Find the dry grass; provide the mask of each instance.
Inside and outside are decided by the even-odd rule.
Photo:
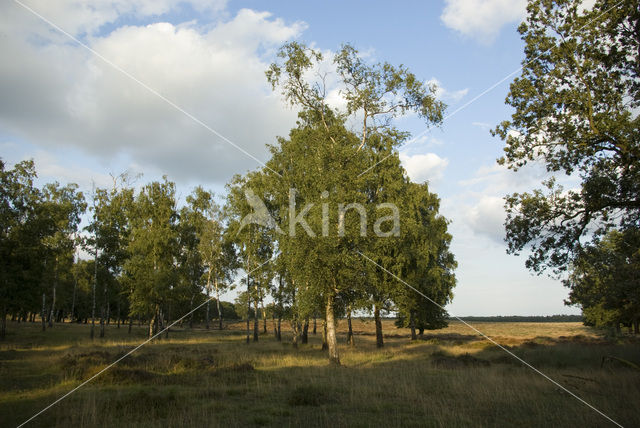
[[[33,421],[30,425],[47,427],[92,426],[322,426],[606,426],[608,421],[457,322],[446,329],[426,333],[418,342],[410,342],[407,329],[396,329],[391,321],[385,321],[386,347],[377,350],[371,321],[354,320],[356,348],[341,345],[342,368],[327,367],[326,356],[320,348],[320,325],[308,344],[295,349],[288,342],[290,331],[286,325],[284,343],[277,343],[270,334],[262,336],[259,343],[244,344],[244,323],[232,324],[226,331],[187,330],[175,329],[168,340],[158,340],[144,347]],[[575,323],[477,323],[478,328],[622,424],[640,427],[640,407],[636,398],[640,393],[640,372],[610,361],[601,368],[602,357],[609,354],[640,363],[640,345],[635,338],[605,339],[598,332]],[[106,339],[89,341],[87,326],[60,325],[42,334],[36,325],[10,324],[11,335],[0,347],[0,426],[17,425],[143,340],[145,328],[136,328],[131,338],[124,329],[109,328]],[[339,322],[340,342],[344,343],[345,322]]]

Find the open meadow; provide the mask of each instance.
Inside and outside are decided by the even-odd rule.
[[[384,320],[385,348],[376,349],[373,321],[354,320],[355,348],[345,344],[345,321],[340,321],[338,328],[342,367],[330,367],[321,346],[320,323],[317,335],[309,334],[309,344],[293,348],[288,329],[281,344],[273,338],[271,321],[258,343],[245,344],[244,323],[231,324],[224,330],[174,328],[169,336],[149,343],[26,425],[36,427],[277,426],[431,426],[435,427],[500,426],[614,426],[605,418],[456,321],[445,329],[428,332],[412,343],[407,329],[396,329],[392,320]],[[640,426],[640,371],[608,357],[612,356],[636,363],[640,362],[640,342],[631,335],[607,339],[601,332],[575,323],[477,323],[473,325],[625,427]],[[10,324],[7,339],[0,344],[0,426],[17,426],[146,339],[146,327],[135,327],[130,336],[125,328],[108,327],[106,339],[90,340],[88,325],[59,324],[43,333],[37,323]]]

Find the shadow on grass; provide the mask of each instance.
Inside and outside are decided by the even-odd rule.
[[[33,426],[217,426],[482,426],[602,426],[607,421],[494,346],[473,347],[478,337],[454,334],[440,335],[412,343],[405,339],[389,338],[384,349],[376,350],[374,341],[362,338],[355,349],[341,346],[346,366],[335,368],[319,363],[327,357],[320,349],[318,337],[312,337],[312,344],[297,349],[264,336],[258,344],[230,343],[211,335],[204,337],[202,342],[189,343],[190,335],[184,334],[174,340],[155,342],[135,353],[34,421]],[[600,367],[602,356],[611,354],[633,361],[640,361],[640,350],[637,343],[592,342],[579,337],[551,338],[540,336],[508,349],[551,376],[626,426],[640,426],[638,403],[624,399],[640,395],[640,375],[627,368],[613,365]],[[101,346],[97,343],[54,351],[30,351],[33,370],[43,370],[40,360],[48,355],[49,369],[58,368],[58,381],[43,382],[39,387],[24,385],[24,391],[5,395],[0,403],[3,426],[15,426],[130,349],[121,345]],[[24,354],[17,349],[0,352],[2,363],[28,364],[30,360],[17,360]],[[19,375],[11,381],[22,382]],[[301,365],[310,361],[317,365]]]

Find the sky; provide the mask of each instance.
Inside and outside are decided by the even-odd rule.
[[[568,293],[559,280],[533,275],[524,267],[525,257],[505,254],[503,196],[536,188],[546,175],[543,168],[534,165],[516,173],[497,165],[504,143],[489,132],[513,112],[504,102],[511,81],[518,76],[524,49],[516,28],[525,15],[526,0],[463,0],[387,2],[343,2],[186,0],[65,0],[7,0],[0,7],[0,156],[8,165],[30,158],[35,160],[40,182],[75,182],[87,193],[95,186],[110,186],[112,173],[143,174],[142,183],[166,176],[176,183],[182,199],[197,185],[212,189],[221,197],[231,176],[257,168],[269,158],[266,147],[295,126],[296,114],[267,83],[264,73],[282,44],[295,39],[323,52],[328,59],[344,42],[355,46],[367,61],[402,64],[426,83],[438,85],[437,97],[448,105],[442,125],[431,129],[413,115],[395,121],[394,126],[412,133],[413,142],[401,148],[400,158],[412,182],[427,182],[441,198],[441,213],[451,221],[449,229],[453,237],[451,248],[458,261],[456,295],[447,308],[451,315],[545,315],[581,312],[562,303]],[[339,88],[334,88],[332,105],[340,106]]]

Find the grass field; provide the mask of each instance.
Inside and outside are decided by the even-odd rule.
[[[348,347],[345,343],[345,321],[339,324],[342,367],[330,367],[321,346],[320,332],[310,336],[310,344],[292,348],[288,330],[281,344],[270,334],[264,334],[259,343],[244,344],[243,323],[229,325],[226,330],[172,329],[169,339],[154,340],[29,423],[31,427],[92,427],[315,426],[347,427],[372,426],[425,426],[429,427],[538,426],[615,426],[599,414],[456,321],[446,329],[427,333],[419,340],[411,343],[407,330],[394,328],[392,321],[385,321],[385,349],[376,349],[373,322],[355,320],[356,347]],[[621,424],[640,427],[640,371],[612,359],[602,364],[602,357],[612,356],[640,363],[640,341],[630,335],[609,340],[599,332],[576,323],[478,323],[473,325]],[[0,426],[17,426],[145,339],[146,328],[138,327],[128,336],[126,328],[108,327],[106,339],[88,340],[88,326],[63,324],[41,333],[39,324],[8,324],[8,338],[0,344]]]

